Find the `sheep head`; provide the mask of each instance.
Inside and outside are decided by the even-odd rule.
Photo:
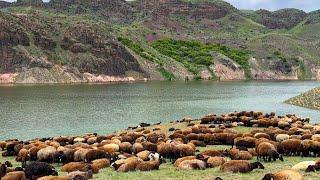
[[[309,165],[307,169],[306,168],[305,172],[312,172],[319,171],[320,169],[320,165],[316,165],[318,164],[314,165]]]
[[[258,162],[253,162],[255,163],[250,163],[251,169],[251,170],[256,169],[260,168],[258,169],[264,169],[265,168],[262,163]]]
[[[283,157],[280,153],[279,158],[279,160],[284,161]]]
[[[11,162],[7,161],[6,160],[4,164],[7,166],[5,167],[13,167]]]
[[[307,169],[306,168],[305,172],[315,172],[316,170],[314,165],[309,165]]]
[[[6,174],[7,168],[8,167],[4,164],[0,164],[0,177],[2,177]]]
[[[274,179],[274,175],[271,173],[269,173],[265,175],[262,180],[273,180]]]

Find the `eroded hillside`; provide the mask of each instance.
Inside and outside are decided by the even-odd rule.
[[[53,0],[49,3],[44,3],[40,0],[20,0],[16,3],[10,3],[0,2],[1,43],[0,52],[0,83],[59,83],[125,81],[150,79],[155,80],[211,79],[216,80],[271,79],[277,80],[320,79],[320,32],[316,29],[320,27],[319,12],[306,13],[296,9],[285,9],[273,12],[265,10],[251,11],[240,11],[228,3],[220,0],[152,0],[122,1],[105,0],[101,1],[73,0]]]

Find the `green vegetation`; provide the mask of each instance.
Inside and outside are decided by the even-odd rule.
[[[163,66],[163,62],[152,54],[153,53],[148,52],[138,44],[133,42],[133,41],[127,38],[119,37],[118,39],[121,43],[129,48],[142,57],[153,62],[157,63],[158,67],[157,66],[158,70],[166,80],[171,80],[175,79],[174,74],[166,70]]]
[[[210,44],[204,44],[200,42],[196,41],[188,41],[168,39],[158,40],[152,43],[152,47],[159,51],[159,52],[176,60],[182,63],[189,71],[195,73],[193,74],[198,74],[201,66],[209,67],[213,63],[213,59],[211,53],[213,52],[217,52],[221,53],[230,58],[239,64],[245,71],[247,79],[251,77],[250,68],[248,61],[249,56],[249,52],[239,50],[222,45]]]
[[[305,64],[302,62],[300,62],[299,66],[298,79],[301,80],[305,80],[307,78],[307,74]]]

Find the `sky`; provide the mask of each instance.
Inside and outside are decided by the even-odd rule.
[[[301,9],[308,12],[320,9],[320,0],[224,0],[230,3],[239,9],[255,9],[253,10],[261,9],[276,10],[284,8],[296,8]],[[11,2],[16,1],[14,0],[4,0]],[[50,1],[48,0],[43,0],[46,1]]]
[[[320,0],[225,0],[228,2],[232,4],[239,9],[256,9],[254,10],[261,9],[276,10],[284,8],[294,8],[301,9],[308,12],[320,9]]]

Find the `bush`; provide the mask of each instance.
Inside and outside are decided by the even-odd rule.
[[[196,41],[188,41],[168,39],[158,40],[152,43],[152,47],[159,51],[159,52],[176,60],[182,63],[188,70],[196,75],[198,74],[200,70],[199,66],[204,66],[208,67],[213,63],[213,59],[211,53],[214,52],[218,52],[230,58],[239,64],[245,71],[247,78],[251,78],[250,66],[248,62],[249,52],[236,49],[230,48],[226,46],[213,44],[204,44],[200,42]]]
[[[127,38],[119,37],[118,40],[119,41],[124,45],[131,49],[132,50],[136,53],[143,58],[144,58],[158,64],[158,70],[161,74],[166,80],[171,80],[175,79],[175,75],[168,71],[163,67],[164,63],[154,55],[152,53],[148,52],[142,48],[139,44],[135,43],[131,40]]]

